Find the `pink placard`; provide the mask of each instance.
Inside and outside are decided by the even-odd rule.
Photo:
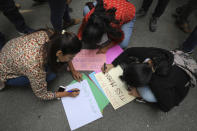
[[[123,51],[123,49],[118,45],[117,45],[113,47],[108,50],[106,54],[106,64],[111,64],[115,58],[117,58]],[[96,73],[101,72],[101,69],[97,70],[95,70]]]
[[[74,57],[73,62],[72,60],[74,66],[76,70],[85,71],[95,71],[96,73],[101,71],[101,69],[102,65],[106,62],[107,64],[111,64],[114,59],[120,55],[123,51],[123,49],[118,45],[116,45],[108,50],[106,54],[97,54],[95,53],[99,50],[97,49],[92,50],[88,49],[83,49]]]
[[[96,71],[100,70],[104,62],[106,62],[106,54],[97,54],[95,53],[99,50],[98,49],[90,50],[86,49],[82,49],[74,58],[72,62],[76,70],[85,71]]]
[[[107,64],[111,64],[115,58],[117,58],[123,51],[123,49],[118,45],[117,45],[113,47],[108,50],[106,54],[106,62]]]

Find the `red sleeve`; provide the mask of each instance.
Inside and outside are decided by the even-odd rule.
[[[81,25],[80,26],[79,30],[78,31],[78,37],[81,41],[82,37],[82,33],[85,26],[87,22],[85,20],[85,18],[84,18]]]
[[[81,41],[82,37],[82,33],[85,26],[88,21],[89,18],[94,11],[95,9],[94,8],[89,11],[91,12],[87,12],[89,13],[85,16],[84,17],[81,25],[80,26],[79,30],[78,31],[78,37]]]

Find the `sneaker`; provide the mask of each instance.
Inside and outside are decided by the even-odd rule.
[[[184,53],[191,54],[192,54],[194,50],[190,50],[192,51],[184,51]]]
[[[18,33],[21,35],[28,34],[35,32],[35,30],[27,26],[26,26],[22,29],[18,29]]]
[[[69,22],[64,21],[63,26],[64,30],[65,29],[69,27],[80,23],[82,21],[79,19],[71,19],[71,21]]]
[[[152,17],[150,20],[149,26],[149,30],[152,32],[155,32],[157,29],[157,24],[158,18],[156,17]]]
[[[182,50],[184,53],[191,54],[194,52],[194,48],[193,50],[187,50],[183,48],[182,49]]]
[[[136,17],[142,17],[146,15],[148,13],[142,8],[136,12]]]
[[[5,86],[4,82],[0,81],[0,91],[4,89],[5,87]]]

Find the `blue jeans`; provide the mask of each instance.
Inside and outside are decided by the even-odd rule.
[[[150,86],[146,86],[142,87],[138,87],[137,90],[139,94],[144,100],[148,102],[155,103],[157,102],[157,100],[153,93],[149,87]]]
[[[186,53],[187,52],[193,51],[197,44],[197,25],[193,31],[186,40],[183,44],[183,49]]]
[[[123,24],[121,28],[124,34],[124,38],[122,42],[119,44],[122,49],[123,47],[123,49],[127,47],[130,40],[131,34],[132,36],[132,32],[134,25],[135,20],[136,22],[136,18],[133,18],[132,20],[127,23]],[[85,6],[83,12],[84,17],[90,10],[88,6]],[[97,1],[93,2],[94,6],[96,6],[97,2],[95,2]]]
[[[29,85],[30,84],[29,79],[25,76],[20,76],[20,77],[9,79],[6,81],[6,85],[15,86],[20,86]],[[48,75],[47,73],[46,81],[48,82],[56,78],[56,74],[54,73],[49,73]]]

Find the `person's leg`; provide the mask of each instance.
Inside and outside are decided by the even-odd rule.
[[[157,24],[158,18],[162,15],[166,8],[169,2],[169,0],[158,0],[158,3],[153,14],[151,19],[150,20],[149,24],[149,28],[151,32],[155,32],[157,29]]]
[[[80,23],[80,19],[73,19],[72,17],[72,20],[69,14],[69,6],[70,5],[66,4],[63,18],[63,29],[65,29],[73,25],[79,24]]]
[[[169,2],[169,0],[158,0],[158,3],[152,16],[155,17],[159,18],[164,12]]]
[[[124,49],[125,48],[127,48],[129,42],[131,37],[134,25],[134,23],[136,20],[136,18],[132,18],[134,19],[129,22],[123,25],[122,26],[121,28],[124,34],[124,38],[122,42],[120,43],[120,47]]]
[[[158,0],[158,3],[153,14],[151,19],[150,20],[149,24],[149,28],[151,32],[155,32],[157,29],[157,23],[158,19],[164,12],[169,2],[169,0]]]
[[[145,13],[146,12],[148,11],[151,4],[152,4],[153,0],[143,0],[142,7],[140,8],[144,9]]]
[[[155,96],[151,90],[149,86],[146,86],[142,87],[138,87],[137,90],[139,94],[144,100],[148,102],[155,103],[157,102],[157,100]]]
[[[61,31],[62,29],[63,22],[63,18],[65,11],[66,4],[66,0],[57,0],[59,1],[55,0],[49,0],[49,5],[51,12],[51,22],[53,26],[53,28],[57,31]]]
[[[25,76],[20,76],[20,77],[9,79],[6,81],[6,85],[13,86],[22,86],[29,85],[30,84],[29,79]],[[47,74],[46,81],[49,82],[54,79],[56,78],[56,74],[52,73],[48,73],[50,74]]]
[[[49,82],[55,79],[56,78],[56,74],[51,72],[48,74],[47,73],[46,81]]]
[[[86,5],[83,10],[83,16],[85,16],[90,10],[90,8]],[[97,1],[93,2],[93,5],[96,6],[97,5]]]
[[[15,26],[17,30],[21,33],[30,33],[34,31],[34,30],[28,27],[25,23],[23,16],[19,13],[18,9],[15,5],[15,2],[12,0],[0,0],[0,9],[3,13]]]
[[[178,15],[176,19],[176,23],[178,27],[182,30],[187,33],[190,33],[191,31],[188,21],[188,18],[194,10],[197,10],[197,1],[195,0],[190,0],[184,7],[182,11]]]
[[[6,40],[5,41],[5,37],[0,31],[0,51],[5,44]]]
[[[186,40],[183,44],[183,51],[188,53],[192,53],[192,52],[196,46],[197,44],[197,25],[195,28]]]
[[[149,8],[153,1],[154,0],[143,0],[142,6],[136,13],[136,17],[140,17],[145,16]]]
[[[28,78],[24,76],[20,76],[20,77],[9,79],[6,81],[6,85],[13,86],[22,86],[30,84],[29,83],[29,79]]]
[[[69,8],[68,4],[66,4],[64,12],[63,20],[66,22],[69,22],[67,23],[71,22],[71,18],[69,14]]]
[[[183,9],[179,16],[180,17],[180,21],[185,22],[187,22],[188,18],[193,11],[197,9],[197,1],[195,0],[190,0],[185,7],[184,9],[183,7]]]

